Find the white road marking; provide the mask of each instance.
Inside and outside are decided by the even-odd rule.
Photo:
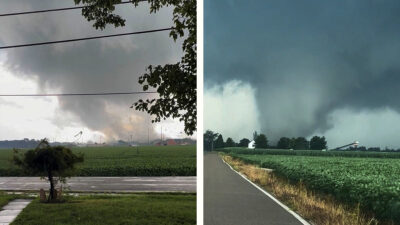
[[[235,170],[227,163],[221,158],[222,161],[233,171],[239,175],[255,187],[266,195],[274,201],[284,209],[291,214],[303,224],[306,225],[312,225],[309,223],[305,220],[299,215],[281,202],[273,196],[260,187],[256,184],[249,180],[249,179],[239,172]]]

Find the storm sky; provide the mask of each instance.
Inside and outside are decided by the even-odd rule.
[[[178,62],[182,54],[181,40],[174,42],[168,31],[164,32],[60,44],[4,50],[0,50],[0,94],[25,93],[77,93],[142,91],[141,87],[137,82],[139,76],[143,74],[148,65],[159,65]],[[170,120],[155,125],[149,124],[151,119],[147,114],[130,109],[131,104],[140,98],[155,97],[150,95],[138,96],[74,97],[18,98],[0,97],[0,139],[40,138],[47,137],[52,141],[73,141],[73,135],[83,130],[87,140],[115,140],[120,139],[129,140],[132,134],[135,141],[147,141],[149,131],[151,140],[159,137],[162,125],[164,134],[171,137],[183,137],[183,124]],[[108,27],[103,31],[94,29],[81,14],[81,10],[76,10],[7,17],[0,17],[0,46],[67,39],[172,27],[172,8],[165,8],[155,14],[149,14],[148,3],[140,3],[139,8],[129,4],[117,6],[117,13],[126,19],[126,26],[121,28]],[[72,0],[7,0],[1,2],[0,13],[5,13],[75,6]]]
[[[336,1],[306,0],[297,1],[289,0],[270,1],[258,0],[249,1],[239,0],[205,0],[204,71],[205,88],[204,108],[205,128],[220,132],[226,137],[231,136],[236,141],[244,137],[251,138],[254,130],[265,133],[273,143],[280,137],[285,136],[289,137],[323,135],[327,136],[328,146],[332,148],[358,140],[361,145],[400,148],[400,102],[398,98],[400,89],[400,0],[340,0]]]

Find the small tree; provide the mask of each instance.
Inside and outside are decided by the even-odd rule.
[[[299,137],[294,140],[294,144],[293,149],[298,150],[305,150],[309,149],[309,143],[306,138],[302,137]]]
[[[246,138],[242,138],[244,139],[241,139],[238,145],[240,147],[248,147],[248,145],[250,142],[250,140]]]
[[[254,131],[253,134],[253,140],[255,141],[258,136],[258,135],[257,131]]]
[[[266,135],[262,134],[261,134],[257,136],[255,140],[255,147],[258,148],[267,148],[268,146],[268,141]]]
[[[206,130],[206,132],[204,134],[204,146],[203,146],[205,151],[212,151],[214,148],[214,142],[218,136],[220,134],[214,132],[210,130]]]
[[[236,143],[234,142],[232,138],[228,137],[225,144],[226,147],[235,147]]]
[[[314,136],[310,141],[310,149],[313,150],[319,150],[326,149],[327,147],[327,143],[324,136],[320,137],[318,136]]]
[[[291,142],[290,138],[285,137],[281,137],[278,142],[277,144],[277,148],[280,149],[287,149],[291,148]]]
[[[55,194],[55,187],[59,181],[60,182],[65,183],[67,177],[71,177],[74,171],[74,167],[76,163],[83,162],[83,155],[81,154],[75,155],[70,149],[63,146],[51,146],[46,139],[43,139],[35,149],[29,150],[22,155],[19,155],[16,149],[13,159],[14,163],[19,166],[27,172],[33,175],[39,175],[43,180],[45,176],[50,184],[50,192],[48,202],[55,200],[57,196]]]
[[[224,142],[223,137],[220,133],[219,136],[218,136],[216,141],[215,142],[215,148],[223,148],[224,146]]]

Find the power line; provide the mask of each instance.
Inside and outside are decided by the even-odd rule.
[[[31,14],[42,13],[48,12],[61,11],[77,9],[86,8],[84,7],[89,7],[92,5],[89,5],[85,6],[78,6],[72,7],[60,8],[52,9],[40,10],[32,11],[18,12],[10,13],[0,14],[0,17],[12,16],[21,15]],[[132,1],[123,1],[119,3],[115,3],[115,5],[123,4],[132,3]],[[142,1],[146,1],[144,0],[139,0]]]
[[[143,92],[145,91],[139,92],[141,91],[138,92],[110,92],[90,93],[69,93],[49,94],[0,94],[0,97],[38,97],[57,96],[91,96],[110,95],[126,95],[145,94],[153,94],[158,92],[152,91]]]
[[[165,28],[159,29],[149,30],[134,32],[124,33],[108,35],[96,36],[89,37],[83,38],[70,39],[64,40],[54,41],[44,42],[34,43],[15,45],[5,46],[1,46],[0,49],[18,48],[23,47],[35,46],[42,45],[56,44],[59,43],[72,42],[86,40],[96,39],[113,37],[122,36],[133,35],[137,34],[152,33],[158,32],[171,30],[175,28],[170,27],[172,28]]]
[[[24,44],[7,46],[1,46],[0,49],[16,48],[23,47],[35,46],[42,45],[56,44],[58,43],[73,42],[78,41],[95,39],[106,38],[112,37],[123,36],[138,34],[151,33],[165,31],[175,29],[171,27],[172,28],[166,28],[150,30],[134,32],[123,33],[110,35],[95,36],[83,38],[71,39],[56,41],[43,42],[35,43]]]

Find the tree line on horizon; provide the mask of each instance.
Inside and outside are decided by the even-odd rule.
[[[270,145],[267,136],[264,134],[258,134],[257,132],[253,132],[253,139],[255,143],[255,149],[282,149],[305,150],[320,150],[327,149],[327,142],[324,136],[313,136],[309,142],[305,137],[290,138],[286,137],[281,137],[275,146],[274,145]],[[244,138],[237,143],[230,137],[228,137],[225,142],[222,134],[215,133],[211,130],[207,130],[204,134],[204,150],[208,151],[219,148],[232,147],[248,147],[251,140]]]
[[[264,134],[259,134],[255,131],[253,134],[253,139],[255,142],[255,148],[260,149],[282,149],[305,150],[319,150],[328,149],[326,137],[322,136],[313,136],[309,141],[304,137],[291,138],[287,137],[281,137],[278,141],[276,145],[270,145],[267,136]],[[232,147],[247,147],[251,140],[244,138],[237,143],[230,137],[228,137],[225,142],[222,134],[216,133],[208,129],[204,134],[204,150],[208,151],[219,148]],[[382,152],[400,152],[400,148],[396,149],[386,147],[382,149],[379,147],[371,147],[359,146],[355,147],[351,146],[341,150],[348,151],[359,151]]]

